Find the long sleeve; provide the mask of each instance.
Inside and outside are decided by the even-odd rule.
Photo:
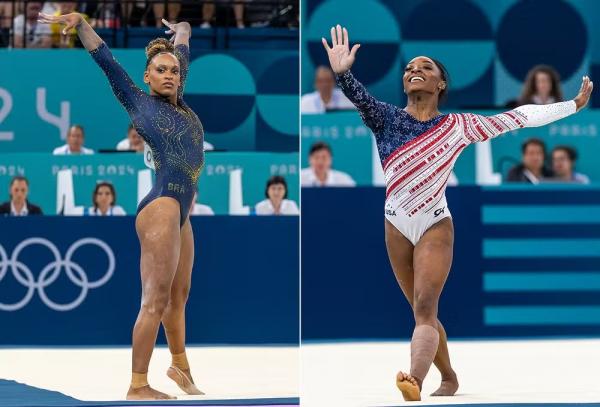
[[[388,105],[375,99],[358,80],[357,81],[349,70],[344,73],[337,76],[337,82],[344,94],[357,108],[365,124],[375,132],[383,129],[385,122],[385,118]]]
[[[136,86],[122,66],[117,62],[107,45],[103,42],[99,47],[94,50],[90,51],[91,56],[104,72],[108,79],[114,94],[130,115],[140,110],[142,99],[149,96]]]
[[[186,82],[189,66],[189,59],[190,55],[189,46],[182,44],[180,44],[175,47],[175,55],[178,59],[180,64],[180,85],[178,89],[178,98],[182,97],[184,92],[185,80]]]
[[[538,127],[548,124],[566,117],[576,112],[576,108],[575,101],[569,101],[545,105],[527,105],[521,106],[513,110],[491,116],[485,116],[467,113],[458,115],[462,118],[465,139],[470,143],[484,141],[496,137],[506,132],[526,127]]]

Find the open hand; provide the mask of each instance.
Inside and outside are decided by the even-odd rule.
[[[582,82],[580,90],[577,96],[573,99],[576,104],[576,110],[578,111],[585,107],[589,100],[591,93],[593,89],[593,83],[588,76],[584,76]]]
[[[326,40],[322,37],[322,42],[328,54],[330,64],[333,71],[337,74],[341,74],[349,70],[354,63],[357,50],[360,46],[360,44],[355,44],[350,51],[349,44],[349,38],[347,29],[341,27],[338,23],[337,27],[331,27],[332,47],[329,46]]]
[[[163,18],[162,20],[163,24],[167,26],[170,29],[164,33],[168,35],[173,34],[169,41],[175,42],[175,38],[178,33],[186,33],[191,36],[191,27],[189,23],[185,22],[175,23],[171,23]]]
[[[50,24],[57,23],[65,25],[64,29],[62,31],[62,35],[67,35],[69,31],[73,28],[78,26],[83,20],[82,14],[77,13],[71,13],[63,15],[57,16],[50,15],[42,13],[38,13],[38,22],[44,24]]]

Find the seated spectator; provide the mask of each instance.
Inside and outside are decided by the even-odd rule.
[[[138,133],[133,124],[128,125],[127,137],[122,140],[117,144],[116,149],[122,151],[127,151],[144,152],[144,141]]]
[[[116,205],[116,193],[112,183],[103,181],[104,182],[98,182],[94,190],[92,198],[93,206],[84,210],[84,215],[97,216],[108,216],[127,215],[121,206]]]
[[[77,38],[77,30],[73,27],[65,36],[61,31],[65,28],[59,23],[54,23],[49,25],[51,33],[52,47],[55,48],[74,48]],[[78,2],[54,2],[53,8],[55,8],[53,15],[57,16],[70,13],[77,12]],[[80,13],[85,20],[89,22],[88,16],[84,13]]]
[[[323,142],[317,142],[311,146],[309,153],[309,159],[310,167],[301,170],[300,178],[302,187],[326,186],[331,187],[355,186],[356,184],[350,175],[343,172],[332,169],[332,151],[330,146]]]
[[[520,97],[516,100],[508,102],[506,106],[512,108],[523,105],[532,104],[549,104],[563,101],[563,96],[561,88],[560,77],[557,71],[551,67],[546,65],[537,65],[529,71],[525,80]]]
[[[556,146],[552,151],[552,166],[554,174],[553,180],[555,181],[585,184],[589,184],[590,182],[589,178],[585,175],[574,171],[575,162],[577,159],[577,153],[574,148],[567,146]]]
[[[258,203],[255,208],[256,215],[299,215],[299,210],[297,204],[292,200],[287,199],[288,193],[287,183],[282,176],[273,176],[267,181],[265,193],[266,199]]]
[[[203,28],[211,28],[211,24],[214,24],[216,8],[216,2],[225,3],[229,3],[231,0],[216,0],[212,2],[204,2],[202,9],[202,20],[203,22],[200,27]],[[237,28],[241,29],[245,28],[244,17],[244,12],[245,4],[239,2],[232,5],[234,13]]]
[[[54,155],[87,154],[92,154],[95,152],[91,149],[86,148],[83,146],[84,140],[84,130],[82,126],[78,125],[73,125],[69,130],[67,137],[67,142],[65,145],[58,147],[53,150]]]
[[[189,215],[214,215],[214,212],[211,207],[207,205],[201,204],[197,201],[198,197],[198,193],[196,191],[193,201],[192,200],[193,204],[192,210]]]
[[[38,15],[42,11],[43,2],[27,2],[24,14],[20,14],[15,17],[13,30],[14,36],[14,48],[50,48],[51,44],[50,29],[48,25],[37,23]]]
[[[341,90],[336,87],[334,72],[329,67],[323,66],[319,66],[315,72],[315,77],[314,86],[316,91],[302,96],[301,101],[301,113],[306,114],[322,114],[329,110],[346,110],[355,108],[351,101],[345,96]]]
[[[553,176],[552,172],[545,167],[545,158],[546,152],[544,143],[541,139],[535,138],[529,138],[522,145],[522,163],[517,165],[510,169],[506,180],[509,182],[517,182],[537,184],[544,178],[549,178]]]
[[[31,203],[27,200],[29,185],[27,178],[20,176],[16,176],[10,181],[9,192],[10,201],[0,204],[0,214],[11,216],[18,216],[39,215],[43,215],[41,208]]]

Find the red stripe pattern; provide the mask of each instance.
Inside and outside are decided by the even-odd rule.
[[[387,187],[386,200],[389,205],[411,217],[436,205],[444,194],[450,174],[458,157],[464,148],[474,142],[486,141],[509,131],[523,127],[528,119],[516,109],[512,111],[488,117],[474,114],[449,114],[434,127],[397,149],[384,161],[383,165]]]

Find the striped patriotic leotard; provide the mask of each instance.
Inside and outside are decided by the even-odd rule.
[[[445,191],[453,166],[462,150],[470,144],[491,139],[509,131],[521,128],[542,126],[575,113],[576,109],[574,101],[570,101],[546,105],[526,105],[494,116],[485,116],[467,113],[440,115],[424,122],[418,120],[399,107],[378,101],[368,93],[364,86],[354,78],[351,71],[337,76],[337,81],[344,93],[356,106],[364,122],[373,132],[384,171],[386,184],[386,218],[394,224],[414,245],[429,227],[450,214],[446,208]]]

